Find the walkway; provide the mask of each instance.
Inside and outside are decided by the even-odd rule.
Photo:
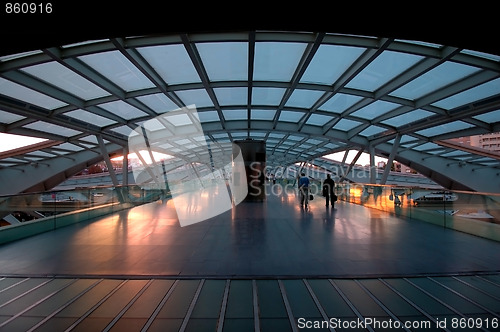
[[[276,190],[264,203],[243,202],[235,208],[211,219],[180,228],[172,201],[151,203],[90,223],[82,223],[8,244],[0,246],[0,275],[124,276],[235,277],[343,277],[396,276],[500,271],[500,243],[420,222],[403,220],[386,213],[339,201],[334,210],[325,208],[323,199],[319,197],[312,201],[309,210],[299,208],[295,195]]]
[[[5,245],[0,246],[0,331],[293,331],[303,326],[329,320],[336,331],[362,330],[379,331],[388,324],[420,324],[421,330],[446,326],[450,331],[456,319],[479,318],[474,324],[493,331],[500,318],[500,243],[491,241],[424,223],[399,219],[385,213],[342,202],[336,204],[336,209],[326,208],[320,196],[312,201],[309,209],[301,209],[294,195],[287,195],[276,188],[264,203],[242,203],[232,210],[206,221],[184,227],[179,226],[172,202],[147,204],[97,221],[70,226]],[[373,323],[365,329],[337,328],[356,325],[367,317]]]

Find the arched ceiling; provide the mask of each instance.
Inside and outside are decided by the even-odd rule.
[[[393,152],[398,159],[449,187],[491,191],[491,185],[478,188],[460,182],[461,172],[453,178],[443,163],[470,167],[469,171],[487,169],[496,175],[500,162],[496,156],[459,150],[441,142],[452,138],[500,131],[500,56],[431,43],[377,37],[305,32],[249,31],[239,32],[154,35],[86,41],[0,57],[0,132],[47,138],[62,143],[0,160],[0,177],[10,169],[20,169],[87,151],[99,154],[98,136],[115,151],[128,143],[128,136],[147,121],[182,107],[195,105],[207,142],[221,143],[250,138],[266,141],[268,164],[284,165],[316,158],[347,149],[373,150],[386,157]],[[190,145],[189,137],[183,144]]]

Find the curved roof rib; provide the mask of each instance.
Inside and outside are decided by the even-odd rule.
[[[23,171],[34,161],[56,165],[58,161],[86,151],[93,161],[99,146],[95,135],[101,136],[110,147],[126,147],[129,136],[137,127],[170,111],[191,105],[195,106],[207,141],[220,144],[248,138],[266,140],[268,164],[284,166],[348,149],[374,150],[385,157],[390,154],[396,135],[400,135],[395,159],[417,169],[445,187],[500,192],[499,159],[475,154],[473,150],[459,151],[438,143],[451,138],[496,132],[500,131],[500,56],[418,41],[327,33],[250,31],[230,33],[209,33],[157,35],[92,41],[0,57],[0,131],[45,138],[62,143],[0,160],[0,178],[16,169]],[[468,183],[465,179],[479,170],[488,177]],[[42,182],[47,179],[33,178],[33,182]]]

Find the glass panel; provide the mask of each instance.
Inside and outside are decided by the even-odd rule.
[[[25,87],[16,83],[7,80],[0,77],[0,94],[2,94],[22,101],[28,103],[50,110],[57,108],[68,105],[61,101]]]
[[[163,117],[163,119],[165,119],[169,122],[173,124],[175,126],[193,125],[193,123],[189,116],[186,114],[174,114],[176,115],[172,115]]]
[[[297,122],[303,117],[304,113],[300,112],[286,111],[282,111],[279,118],[279,121],[290,122]]]
[[[499,121],[500,121],[500,110],[496,110],[496,111],[491,112],[475,116],[473,118],[489,123],[495,123]]]
[[[427,94],[435,91],[443,87],[460,79],[462,79],[479,70],[479,68],[469,66],[457,63],[450,62],[446,62],[422,75],[391,93],[391,95],[408,99],[413,100],[417,99]]]
[[[461,53],[462,53],[475,56],[478,57],[484,58],[486,59],[495,61],[500,62],[500,56],[492,54],[489,54],[471,50],[462,50]]]
[[[99,115],[95,114],[80,109],[78,110],[77,110],[65,113],[63,114],[76,119],[92,124],[102,127],[115,123],[116,122],[112,120]]]
[[[128,126],[124,126],[126,125],[111,129],[113,131],[128,137],[132,132],[134,130],[132,129]]]
[[[311,90],[295,89],[285,105],[291,107],[307,108],[311,108],[314,104],[325,92]]]
[[[310,125],[322,126],[332,119],[332,117],[318,114],[312,114],[309,118],[306,123]]]
[[[415,147],[413,149],[420,151],[422,151],[434,149],[439,149],[443,148],[441,146],[434,143],[429,142]]]
[[[254,75],[254,80],[271,81],[290,81],[292,77],[307,45],[305,44],[281,42],[257,42],[255,46]]]
[[[61,64],[54,62],[45,63],[21,69],[23,71],[49,83],[76,96],[84,100],[88,100],[110,95],[110,93],[104,90]]]
[[[118,51],[109,51],[111,52],[98,53],[82,56],[78,58],[109,79],[125,91],[131,91],[154,87],[154,86],[150,80],[122,54]]]
[[[421,60],[423,58],[415,55],[389,51],[385,51],[365,68],[352,80],[346,85],[346,87],[370,91],[374,91]]]
[[[3,111],[0,110],[0,123],[10,124],[20,120],[25,119],[25,117]]]
[[[361,132],[360,131],[359,135],[368,137],[379,133],[387,130],[387,129],[380,127],[372,125],[370,126]]]
[[[276,111],[272,110],[256,110],[252,109],[251,112],[251,119],[256,120],[273,120],[276,113]]]
[[[208,107],[214,107],[213,103],[205,89],[195,89],[197,90],[192,90],[178,91],[177,94],[179,98],[183,101],[185,105],[193,105],[197,108]]]
[[[352,47],[331,45],[321,45],[318,49],[312,60],[301,79],[301,82],[320,84],[333,84],[357,58],[361,55],[364,50],[363,48]]]
[[[116,101],[107,103],[99,105],[101,107],[127,120],[128,120],[144,116],[147,114],[129,104],[120,100]]]
[[[73,136],[81,133],[82,132],[78,131],[53,124],[41,121],[39,121],[23,126],[26,128],[32,129],[44,132],[62,136],[67,137]]]
[[[362,99],[363,97],[353,95],[343,94],[336,94],[321,106],[317,109],[330,112],[341,113],[349,108]]]
[[[500,78],[462,92],[444,99],[433,104],[433,106],[440,107],[446,109],[451,109],[489,97],[496,95],[500,93]]]
[[[360,122],[347,119],[342,119],[332,128],[334,129],[343,131],[347,131],[360,125],[362,123]]]
[[[396,127],[399,127],[415,121],[423,119],[432,115],[434,115],[434,113],[427,111],[418,109],[413,111],[402,114],[383,121],[381,123],[389,125]]]
[[[54,148],[60,149],[74,151],[80,151],[84,149],[80,147],[70,143],[64,143],[59,145],[58,145]],[[60,153],[58,150],[57,153]]]
[[[247,105],[248,101],[248,88],[240,87],[242,88],[215,88],[214,91],[217,97],[218,101],[220,105]]]
[[[139,53],[143,56],[168,85],[187,83],[195,83],[201,81],[191,60],[184,46],[182,45],[165,45],[163,46],[158,46],[138,48]]]
[[[273,132],[269,134],[269,138],[270,137],[281,139],[285,136],[285,134],[277,133],[273,133]]]
[[[35,151],[31,153],[30,154],[30,155],[40,157],[46,157],[51,158],[49,157],[54,157],[54,155],[46,152],[40,151]]]
[[[305,137],[300,136],[290,135],[286,138],[289,140],[296,141],[300,141]]]
[[[416,132],[416,134],[422,135],[428,137],[429,137],[445,133],[452,133],[452,132],[464,129],[473,127],[473,125],[460,121],[455,121],[453,122],[444,124]]]
[[[224,118],[227,120],[247,120],[247,110],[224,110],[223,113]]]
[[[375,119],[375,118],[384,114],[398,107],[400,105],[389,102],[379,100],[370,104],[351,114],[352,116],[356,116],[364,119],[371,120]]]
[[[220,118],[217,112],[215,111],[205,111],[203,112],[198,112],[200,122],[220,122]]]
[[[196,46],[202,59],[204,66],[211,81],[246,81],[248,78],[248,43],[234,42],[222,42],[220,43],[202,43],[196,44]]]
[[[154,94],[152,95],[148,95],[136,97],[136,99],[140,101],[157,113],[159,114],[174,110],[179,108],[171,99],[167,97],[163,94]]]
[[[282,88],[253,88],[252,95],[252,105],[274,105],[278,106],[280,104],[286,89]]]

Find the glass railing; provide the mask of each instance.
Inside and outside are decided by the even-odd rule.
[[[27,193],[5,196],[0,196],[0,230],[5,226],[13,225],[50,218],[57,220],[58,216],[74,212],[78,212],[91,215],[93,210],[103,207],[107,207],[111,212],[114,209],[122,209],[124,204],[129,207],[168,198],[171,194],[163,187],[129,185],[131,186],[104,186],[72,189],[70,190],[56,190],[45,192],[31,193]]]
[[[335,190],[339,200],[361,205],[386,212],[412,220],[423,221],[447,228],[453,229],[498,241],[500,241],[500,194],[492,193],[483,193],[427,188],[400,186],[370,185],[365,184],[344,183],[337,185]]]

